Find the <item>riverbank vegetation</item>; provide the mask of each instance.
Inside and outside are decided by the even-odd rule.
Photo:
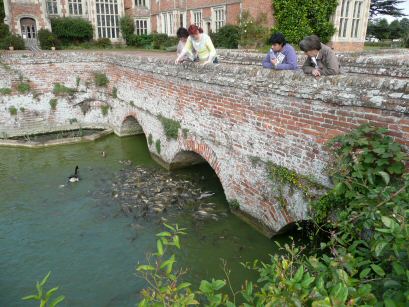
[[[202,281],[198,289],[194,289],[191,284],[183,280],[185,269],[175,267],[177,260],[172,250],[181,248],[181,236],[186,234],[186,230],[175,226],[165,225],[167,230],[157,234],[157,251],[148,257],[148,262],[137,267],[138,274],[147,281],[148,285],[141,293],[143,297],[138,306],[182,306],[203,304],[209,306],[400,306],[409,304],[409,265],[408,250],[409,228],[407,221],[409,214],[409,175],[405,167],[408,157],[399,144],[395,143],[387,134],[386,129],[366,125],[346,135],[335,138],[328,145],[331,156],[328,171],[335,187],[311,204],[316,232],[325,235],[326,240],[322,241],[318,249],[313,252],[306,253],[303,247],[287,245],[281,247],[285,252],[283,256],[273,255],[269,263],[264,263],[257,260],[242,265],[247,269],[255,270],[259,277],[256,282],[244,281],[241,289],[232,289],[229,279],[230,273],[224,263],[226,278],[222,280]]]

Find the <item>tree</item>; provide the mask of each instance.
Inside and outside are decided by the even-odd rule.
[[[405,2],[404,0],[371,0],[370,11],[370,18],[376,17],[378,15],[387,15],[397,17],[407,16],[403,13],[403,9],[397,7],[401,4]]]
[[[380,40],[384,40],[390,38],[390,30],[388,21],[385,19],[377,19],[369,22],[368,26],[367,35],[370,36],[374,37]]]
[[[3,0],[0,0],[0,23],[3,23],[4,21],[5,16],[4,5]]]
[[[403,18],[400,20],[400,24],[403,34],[408,33],[409,33],[409,19],[407,18]]]
[[[400,20],[394,20],[389,26],[389,38],[392,39],[398,39],[402,37],[403,35],[403,33],[401,25],[399,21]]]

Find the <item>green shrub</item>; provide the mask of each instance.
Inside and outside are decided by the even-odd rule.
[[[19,92],[25,94],[23,93],[27,93],[29,92],[31,88],[29,83],[25,82],[20,82],[17,87],[17,89]]]
[[[75,89],[67,87],[64,85],[59,83],[55,83],[54,86],[53,91],[54,95],[60,96],[65,95],[73,95],[76,91]]]
[[[0,40],[5,38],[6,37],[10,35],[10,33],[8,25],[4,24],[5,23],[0,23]]]
[[[12,106],[10,108],[9,106],[9,111],[10,115],[14,116],[17,115],[17,111],[16,107]]]
[[[138,47],[141,48],[150,49],[152,48],[153,36],[151,35],[137,35],[133,34],[128,37],[127,44],[130,46]]]
[[[80,18],[68,17],[62,18],[52,18],[51,21],[52,31],[62,43],[66,45],[72,43],[79,43],[91,40],[93,37],[93,30],[92,26],[90,22],[84,19]]]
[[[50,50],[52,46],[53,47],[56,47],[56,49],[60,49],[60,42],[55,34],[46,29],[42,29],[38,31],[38,37],[40,44],[41,49],[46,50]]]
[[[51,98],[53,99],[50,99],[49,103],[52,110],[56,110],[57,105],[58,101],[56,98]]]
[[[109,80],[106,75],[107,74],[101,73],[95,73],[94,76],[95,84],[100,87],[106,87],[108,85],[109,81]]]
[[[180,122],[174,120],[160,115],[158,117],[164,129],[165,134],[168,140],[171,139],[177,139],[178,137],[178,132],[181,127]]]
[[[134,33],[135,31],[134,21],[131,17],[126,15],[126,16],[121,17],[120,22],[120,29],[123,37],[126,41],[129,46],[129,40]]]
[[[271,31],[264,25],[267,23],[267,19],[266,14],[261,14],[255,19],[248,11],[244,11],[241,16],[239,20],[240,38],[240,43],[239,41],[240,46],[245,47],[259,47],[265,45]]]
[[[108,105],[101,105],[101,112],[104,117],[108,115],[108,110],[109,112],[110,106]]]
[[[152,34],[152,48],[155,49],[164,49],[171,46],[177,45],[178,41],[178,39],[174,37],[170,37],[166,34]]]
[[[215,46],[215,47],[220,48],[237,49],[240,39],[240,30],[239,26],[233,25],[226,25],[219,29],[220,30],[216,33],[212,33],[211,36],[213,42]]]
[[[108,48],[112,47],[112,44],[109,38],[101,38],[96,41],[95,41],[94,45],[99,48]]]
[[[1,49],[8,49],[11,45],[14,49],[15,50],[23,50],[25,49],[25,45],[24,41],[21,36],[13,35],[9,35],[7,36],[1,40],[0,45],[1,43]]]
[[[305,36],[315,34],[319,36],[321,41],[325,43],[329,41],[335,32],[335,28],[331,21],[331,18],[334,14],[339,1],[335,0],[325,0],[321,1],[307,0],[302,1],[298,0],[274,0],[273,4],[276,22],[273,32],[279,32],[283,33],[287,40],[289,42],[297,45]]]
[[[10,95],[12,92],[11,88],[0,88],[0,94],[3,95]]]
[[[51,301],[52,298],[58,289],[60,287],[55,287],[47,291],[44,288],[51,274],[51,272],[49,272],[43,279],[41,282],[37,282],[36,284],[36,288],[37,292],[36,294],[26,296],[22,298],[22,300],[27,301],[36,301],[40,302],[40,306],[46,306],[55,307],[59,305],[60,303],[64,301],[65,298],[62,294]]]

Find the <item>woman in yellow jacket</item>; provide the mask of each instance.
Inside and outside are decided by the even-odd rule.
[[[192,55],[195,53],[197,54],[200,62],[204,65],[211,63],[218,63],[217,58],[217,54],[214,46],[211,39],[207,34],[203,33],[200,28],[195,25],[191,25],[188,29],[189,37],[182,51],[177,58],[175,62],[176,64],[181,63],[184,56],[188,53]]]

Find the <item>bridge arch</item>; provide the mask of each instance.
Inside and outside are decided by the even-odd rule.
[[[126,136],[135,135],[146,134],[143,128],[138,119],[136,114],[128,114],[124,116],[123,116],[119,126],[116,130],[115,132],[118,136],[122,137]]]

